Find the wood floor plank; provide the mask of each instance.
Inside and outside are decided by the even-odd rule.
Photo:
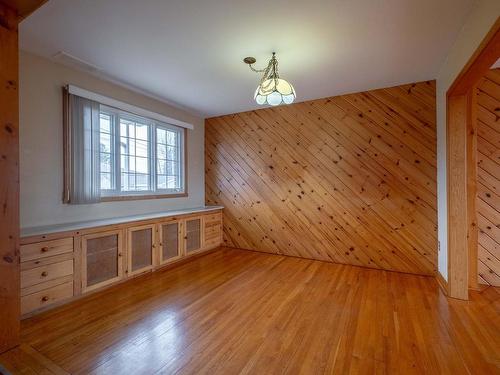
[[[289,374],[354,373],[429,374],[500,374],[500,290],[491,287],[481,292],[471,292],[471,301],[467,302],[446,299],[434,278],[235,249],[221,249],[174,268],[140,277],[31,318],[22,322],[22,342],[53,363],[70,374]]]

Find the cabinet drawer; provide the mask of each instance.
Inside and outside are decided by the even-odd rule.
[[[71,297],[73,296],[73,282],[72,281],[44,290],[28,295],[21,297],[21,313],[26,314],[43,307],[49,306],[54,303]]]
[[[207,247],[214,247],[220,245],[221,241],[222,233],[222,227],[221,222],[214,222],[207,225],[205,222],[204,239],[204,246]]]
[[[220,232],[222,226],[220,222],[219,223],[215,223],[205,224],[205,233]]]
[[[205,215],[204,217],[205,223],[220,222],[222,218],[222,214],[221,213],[217,213],[215,214]]]
[[[24,288],[21,289],[21,297],[23,297],[38,292],[48,289],[52,288],[61,284],[64,284],[69,282],[73,282],[73,275],[70,275],[66,276],[47,281],[40,283]]]
[[[21,271],[21,288],[25,288],[40,283],[48,281],[73,274],[73,260],[67,260],[62,262],[50,264],[45,266],[37,267],[29,270]]]
[[[21,246],[20,251],[20,258],[21,262],[62,254],[66,253],[73,252],[73,239],[71,236],[70,238],[66,238],[24,245]]]
[[[220,243],[221,233],[220,231],[215,231],[217,232],[205,233],[205,240],[206,242],[211,241],[219,241]]]
[[[68,260],[72,260],[73,258],[73,253],[67,253],[59,255],[43,258],[26,261],[21,263],[21,271],[23,271],[39,267],[46,266],[51,264],[58,263]]]

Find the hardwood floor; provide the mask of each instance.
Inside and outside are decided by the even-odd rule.
[[[14,354],[0,356],[0,362],[14,373],[58,373],[62,369],[71,374],[345,374],[351,373],[450,374],[500,374],[500,290],[491,287],[481,292],[471,292],[471,301],[449,300],[444,296],[433,278],[232,249],[222,249],[175,268],[141,277],[24,321],[21,332],[24,348],[35,353],[53,368],[38,372],[34,365],[25,372],[13,366]]]

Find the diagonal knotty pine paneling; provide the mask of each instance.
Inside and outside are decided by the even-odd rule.
[[[478,163],[477,176],[477,219],[479,232],[478,237],[478,262],[479,282],[500,287],[500,68],[489,71],[478,85],[477,96],[478,111],[477,122],[477,159]]]
[[[206,203],[224,205],[224,240],[228,246],[355,265],[420,274],[435,274],[437,260],[435,82],[430,81],[259,110],[207,119],[205,132],[206,168]]]

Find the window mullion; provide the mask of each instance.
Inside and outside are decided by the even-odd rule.
[[[177,139],[178,153],[179,153],[178,158],[178,170],[179,186],[180,190],[184,191],[185,189],[184,183],[186,178],[185,175],[186,171],[185,170],[185,162],[184,158],[185,154],[184,150],[185,144],[185,138],[184,140],[185,133],[184,131],[180,131],[179,130]]]
[[[115,142],[115,146],[116,150],[115,155],[115,177],[116,181],[115,192],[118,196],[121,192],[121,146],[120,148],[121,143],[120,136],[121,138],[120,127],[120,120],[119,115],[117,112],[114,117],[114,128],[116,133]]]
[[[157,158],[156,151],[156,125],[153,121],[150,125],[150,130],[151,134],[150,139],[151,139],[150,148],[151,149],[150,156],[150,175],[151,191],[156,192],[157,184],[156,156]]]

